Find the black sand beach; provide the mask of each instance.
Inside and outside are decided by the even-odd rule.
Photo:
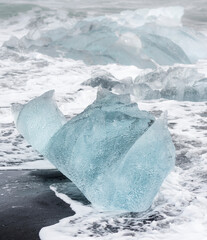
[[[52,183],[64,181],[65,177],[57,170],[9,170],[0,172],[0,240],[39,240],[39,232],[42,227],[57,223],[61,219],[70,216],[74,214],[69,205],[64,202],[55,196],[54,192],[49,189],[49,187]]]

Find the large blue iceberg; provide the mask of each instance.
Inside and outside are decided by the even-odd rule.
[[[174,165],[175,157],[175,150],[166,123],[166,117],[163,115],[158,121],[148,112],[139,110],[137,104],[131,102],[129,95],[117,95],[101,88],[97,95],[97,99],[81,113],[67,122],[64,116],[58,109],[56,104],[53,99],[53,91],[47,92],[24,105],[14,104],[12,108],[17,128],[27,141],[46,157],[66,176],[72,180],[94,206],[104,210],[114,210],[140,212],[147,210],[149,208],[163,181]]]
[[[206,36],[193,30],[182,26],[182,17],[185,10],[181,7],[166,7],[168,8],[150,9],[141,9],[134,11],[125,11],[118,14],[114,14],[103,16],[81,18],[77,23],[70,26],[65,25],[61,28],[46,29],[36,28],[30,30],[28,34],[19,39],[14,37],[4,43],[4,47],[18,51],[37,51],[55,57],[65,57],[77,60],[82,60],[87,64],[109,64],[114,63],[124,65],[134,65],[140,68],[151,68],[156,69],[157,65],[173,65],[177,63],[187,64],[196,62],[200,59],[207,58],[207,54],[206,50],[207,44],[207,40]]]

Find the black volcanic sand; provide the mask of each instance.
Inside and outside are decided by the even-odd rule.
[[[10,170],[6,171],[0,171],[0,240],[39,240],[39,232],[42,227],[51,225],[56,223],[62,218],[70,216],[74,214],[70,206],[57,197],[56,197],[54,192],[49,189],[49,186],[53,183],[65,182],[65,178],[59,171],[55,170]]]

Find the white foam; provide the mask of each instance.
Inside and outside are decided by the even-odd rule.
[[[133,28],[139,27],[142,26],[147,23],[156,23],[156,24],[169,27],[170,26],[182,26],[182,24],[181,20],[184,13],[184,8],[179,6],[173,6],[175,7],[170,7],[151,9],[139,9],[135,11],[124,11],[119,15],[117,15],[107,16],[121,25],[127,26]]]
[[[28,162],[23,162],[23,163],[19,165],[15,165],[9,166],[0,167],[0,170],[23,170],[40,169],[56,169],[56,167],[51,163],[47,160],[46,159],[44,160],[39,160]]]

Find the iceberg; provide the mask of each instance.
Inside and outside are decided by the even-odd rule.
[[[92,87],[96,87],[101,86],[101,87],[120,94],[130,94],[137,97],[137,99],[144,100],[158,99],[162,98],[171,100],[186,101],[195,101],[193,102],[206,101],[207,99],[207,79],[203,73],[199,73],[195,68],[187,67],[169,67],[168,69],[159,67],[156,70],[148,71],[138,75],[135,79],[129,77],[124,79],[119,80],[110,74],[106,72],[102,72],[94,74],[91,78],[82,83],[83,85],[87,85]]]
[[[116,95],[104,89],[98,91],[96,100],[82,112],[67,122],[62,114],[58,109],[53,97],[53,91],[48,92],[32,100],[24,105],[14,104],[12,108],[17,128],[27,141],[31,144],[42,154],[46,157],[66,176],[74,183],[94,206],[102,210],[121,211],[141,212],[149,209],[163,181],[173,167],[175,162],[175,150],[166,122],[166,115],[156,120],[149,112],[139,110],[136,103],[131,102],[129,95]]]
[[[146,99],[152,99],[163,98],[172,100],[185,101],[207,101],[207,82],[204,74],[199,73],[196,69],[187,67],[174,67],[167,70],[159,69],[153,71],[146,74],[137,76],[134,81],[133,94],[139,98]]]
[[[118,14],[114,14],[103,16],[89,17],[81,19],[67,28],[63,27],[49,29],[31,29],[26,35],[19,39],[14,37],[4,43],[3,46],[16,51],[37,51],[50,56],[71,58],[77,60],[83,60],[87,65],[102,64],[110,64],[115,63],[123,65],[134,65],[140,68],[149,68],[156,69],[157,65],[173,65],[177,63],[187,64],[196,62],[200,59],[207,58],[207,54],[206,50],[207,46],[206,36],[193,30],[183,27],[181,21],[184,11],[183,7],[168,7],[170,8],[146,9],[131,11],[125,11]]]

